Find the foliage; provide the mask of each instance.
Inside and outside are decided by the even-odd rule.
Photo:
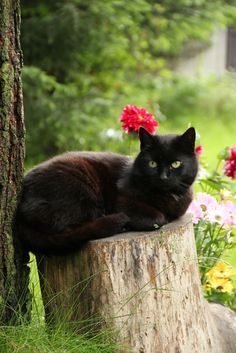
[[[36,259],[34,255],[30,254],[30,290],[32,297],[32,319],[30,323],[18,314],[18,319],[19,325],[14,325],[9,322],[7,326],[0,327],[0,353],[7,353],[66,353],[112,353],[121,350],[120,346],[113,339],[118,334],[111,330],[103,330],[98,332],[95,320],[71,321],[67,321],[67,315],[60,315],[60,321],[50,323],[49,317],[46,326],[45,319],[45,315],[40,286],[39,276],[37,268]],[[131,352],[122,347],[122,352]],[[60,311],[58,307],[58,312]]]
[[[32,7],[32,2],[25,0],[23,4],[22,11],[23,20],[22,27],[22,41],[26,64],[37,66],[51,74],[61,81],[76,81],[80,86],[80,80],[84,78],[92,84],[101,84],[107,71],[118,70],[135,65],[136,57],[136,45],[139,41],[140,23],[146,11],[150,11],[150,6],[146,0],[135,0],[129,3],[122,1],[80,0],[35,1]],[[57,25],[60,20],[60,26]]]
[[[228,251],[236,247],[235,239],[236,219],[236,201],[235,182],[227,180],[228,173],[224,166],[223,173],[219,172],[220,164],[226,165],[230,159],[235,159],[234,155],[229,154],[232,148],[228,148],[219,154],[219,162],[217,167],[213,172],[209,173],[202,167],[198,181],[199,187],[203,192],[198,192],[188,211],[193,214],[193,219],[195,232],[197,251],[199,259],[199,265],[202,282],[206,297],[210,300],[216,300],[236,309],[236,282],[232,279],[236,272],[234,269],[222,262]],[[234,174],[230,173],[231,178],[234,179]]]
[[[51,75],[55,76],[57,81],[69,82],[76,82],[80,87],[85,89],[92,85],[97,85],[109,88],[114,79],[112,73],[114,69],[117,77],[122,77],[130,68],[142,73],[144,69],[153,70],[158,73],[163,69],[166,58],[181,53],[188,42],[197,39],[201,41],[208,40],[214,26],[227,25],[236,21],[236,0],[226,1],[186,0],[177,1],[135,0],[128,3],[124,0],[112,1],[92,0],[88,2],[84,0],[58,0],[54,1],[36,0],[33,5],[30,0],[22,0],[22,43],[26,65],[37,66]]]
[[[235,309],[236,307],[235,295],[236,291],[236,269],[234,269],[230,266],[222,262],[218,262],[217,264],[206,273],[206,280],[203,288],[204,288],[207,298],[213,301],[221,302],[230,306]]]
[[[118,120],[122,108],[128,104],[146,105],[155,115],[159,103],[164,114],[172,119],[191,108],[195,109],[198,99],[208,107],[207,100],[203,95],[207,85],[173,77],[167,69],[167,59],[179,54],[184,50],[189,51],[189,44],[199,50],[199,43],[207,42],[213,27],[236,22],[236,0],[225,1],[187,0],[176,1],[136,0],[129,2],[122,0],[55,0],[22,0],[22,44],[25,65],[23,78],[24,82],[25,112],[27,135],[27,164],[31,165],[60,152],[70,149],[109,149],[125,152],[126,148],[120,144],[119,124]],[[216,104],[212,101],[212,109],[227,109],[223,99],[224,91],[217,85],[219,92],[210,92],[213,100],[216,93]]]
[[[25,67],[23,72],[24,86],[25,116],[26,128],[27,132],[26,137],[26,155],[27,165],[29,166],[58,153],[70,150],[90,149],[97,150],[107,149],[109,144],[111,150],[119,149],[116,145],[120,140],[121,135],[118,131],[114,130],[115,125],[119,123],[118,116],[114,123],[114,116],[109,116],[113,104],[110,98],[101,98],[92,91],[88,97],[81,97],[77,87],[73,84],[67,85],[57,82],[55,79],[36,67]],[[120,146],[120,151],[124,151],[124,147]]]
[[[151,70],[161,69],[163,65],[163,58],[167,56],[179,54],[187,40],[194,39],[207,40],[216,23],[222,25],[236,19],[235,0],[230,1],[182,0],[177,4],[175,0],[164,1],[148,0],[134,0],[130,2],[123,0],[110,1],[98,0],[66,0],[48,1],[36,0],[33,4],[28,0],[22,0],[22,41],[26,65],[33,65],[39,67],[48,73],[55,76],[60,81],[79,81],[81,77],[88,76],[95,83],[101,84],[106,73],[114,70],[122,72],[126,69],[134,68],[140,71],[144,68]]]
[[[69,112],[71,125],[73,122],[73,115],[74,111],[78,110],[78,105],[76,101],[77,91],[75,87],[58,83],[54,77],[48,75],[36,67],[26,67],[23,72],[24,86],[25,113],[27,133],[26,138],[26,142],[29,147],[27,150],[27,156],[34,163],[43,158],[58,151],[59,147],[60,139],[63,139],[63,132],[67,127],[67,117]],[[70,129],[67,129],[67,137],[69,138]]]
[[[24,85],[25,119],[27,132],[26,137],[26,154],[28,166],[39,162],[55,154],[70,150],[109,150],[124,153],[129,153],[126,140],[122,141],[119,118],[123,107],[130,103],[147,107],[149,112],[157,116],[162,131],[183,131],[190,122],[198,129],[202,136],[206,152],[210,151],[212,154],[229,139],[229,134],[235,132],[234,116],[236,108],[235,94],[236,86],[236,76],[226,76],[219,80],[214,78],[197,79],[175,76],[168,78],[157,78],[146,74],[134,80],[119,80],[113,85],[113,90],[105,93],[95,87],[86,96],[81,93],[75,84],[66,84],[58,83],[53,77],[48,75],[43,71],[34,67],[25,67],[23,73]],[[206,136],[205,127],[211,121],[211,129]],[[220,131],[221,140],[215,138]]]
[[[118,347],[115,343],[112,343],[111,334],[103,332],[94,336],[83,335],[76,332],[70,331],[62,325],[57,327],[50,328],[46,328],[44,324],[35,323],[27,324],[22,323],[21,325],[15,326],[8,326],[0,328],[0,349],[1,353],[46,353],[50,352],[61,353],[70,353],[74,352],[79,353],[112,353],[120,349]],[[124,347],[121,351],[125,352]]]

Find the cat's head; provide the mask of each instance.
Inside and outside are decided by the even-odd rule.
[[[184,192],[193,183],[198,171],[198,164],[195,152],[195,129],[191,127],[181,135],[156,135],[154,136],[148,133],[144,128],[140,128],[139,135],[141,146],[141,151],[135,160],[132,173],[134,182],[136,180],[138,184],[143,184],[144,188],[148,187],[157,189],[164,192],[167,191],[178,193]]]

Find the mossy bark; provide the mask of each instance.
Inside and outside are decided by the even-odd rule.
[[[28,290],[28,268],[24,263],[23,252],[13,229],[14,217],[17,203],[20,192],[23,175],[24,149],[24,139],[25,135],[23,109],[22,85],[21,82],[22,54],[20,46],[20,0],[1,0],[0,5],[0,172],[0,282],[0,322],[5,323],[9,323],[16,320],[20,311],[24,313],[28,311],[26,307],[29,303]]]

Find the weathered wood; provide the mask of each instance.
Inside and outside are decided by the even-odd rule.
[[[20,0],[1,0],[0,3],[0,322],[6,323],[13,322],[21,311],[26,312],[28,299],[26,300],[28,292],[28,268],[24,264],[20,245],[13,247],[12,225],[22,181],[23,177],[24,141],[25,132],[24,127],[23,104],[21,80],[22,56],[20,45]]]
[[[100,320],[98,326],[105,326],[116,329],[119,342],[139,353],[233,353],[233,351],[225,350],[215,325],[216,318],[211,314],[207,304],[203,299],[199,277],[196,251],[192,223],[189,215],[154,232],[126,233],[107,238],[91,241],[75,254],[64,257],[38,257],[38,264],[41,275],[43,296],[45,304],[46,314],[57,321],[57,315],[67,313],[68,319],[77,320],[92,318]]]
[[[210,315],[216,328],[216,335],[218,335],[221,343],[220,346],[224,348],[222,348],[222,352],[232,353],[236,353],[236,313],[228,308],[220,304],[214,303],[208,303],[208,310],[210,311]]]

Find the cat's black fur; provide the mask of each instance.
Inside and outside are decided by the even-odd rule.
[[[111,153],[79,152],[70,152],[53,158],[41,164],[28,173],[24,180],[22,197],[17,212],[16,223],[19,235],[26,249],[36,253],[55,254],[64,254],[77,249],[86,241],[97,238],[106,237],[127,230],[151,230],[163,225],[179,217],[185,213],[192,199],[191,186],[197,174],[198,165],[194,150],[195,136],[195,128],[190,128],[182,135],[168,135],[152,136],[142,127],[139,132],[141,144],[141,151],[134,161],[125,156]],[[171,163],[178,161],[182,164],[177,168],[172,168]],[[152,167],[148,166],[152,160]]]

